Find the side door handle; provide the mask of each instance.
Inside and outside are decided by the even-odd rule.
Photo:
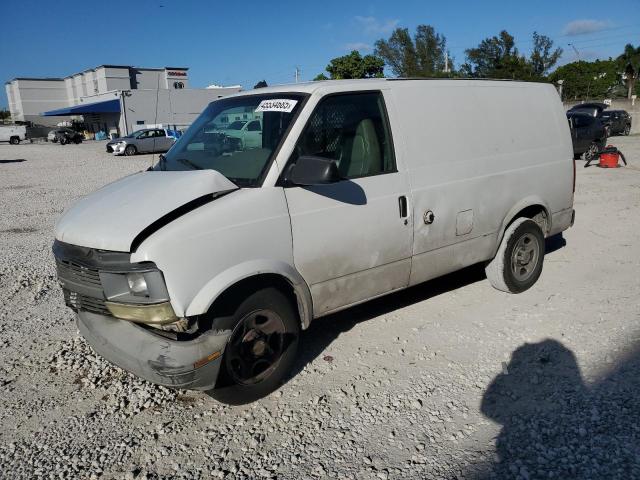
[[[407,219],[408,215],[408,206],[407,197],[403,195],[398,198],[399,207],[399,211],[400,217],[404,219],[404,224],[407,225],[408,221]]]

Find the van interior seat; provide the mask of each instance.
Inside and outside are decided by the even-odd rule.
[[[339,170],[342,176],[348,178],[376,174],[382,172],[382,158],[380,146],[373,121],[369,118],[365,118],[358,123],[354,133],[344,135],[341,142],[340,154],[338,164]]]

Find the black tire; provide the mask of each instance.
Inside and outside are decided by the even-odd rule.
[[[589,145],[588,149],[584,152],[584,159],[588,161],[593,159],[596,158],[597,154],[600,150],[600,145],[604,143],[605,142],[596,141],[592,141]]]
[[[207,393],[213,398],[225,404],[238,405],[249,403],[264,397],[279,387],[288,374],[295,360],[300,336],[300,324],[298,316],[290,299],[276,288],[263,288],[252,293],[238,304],[231,316],[217,318],[213,322],[213,329],[232,329],[233,331],[225,349],[218,379],[215,388]],[[265,333],[259,330],[264,326],[269,330],[278,327],[282,333]]]
[[[62,136],[63,137],[60,137],[59,141],[60,145],[66,145],[68,143],[68,139],[67,141],[66,137]]]
[[[495,257],[486,265],[485,270],[488,279],[494,288],[509,293],[521,293],[528,289],[536,283],[542,271],[544,259],[545,246],[544,235],[539,225],[533,220],[526,218],[518,218],[507,228]]]
[[[20,142],[20,138],[15,136],[10,138],[10,144],[13,145],[18,145]]]
[[[137,151],[136,147],[133,145],[127,145],[124,151],[124,154],[127,156],[131,156],[136,155]]]
[[[630,134],[631,127],[630,125],[626,125],[623,132],[624,135],[627,136]]]

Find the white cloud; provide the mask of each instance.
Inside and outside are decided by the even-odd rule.
[[[361,25],[365,34],[376,35],[389,34],[398,26],[399,20],[396,19],[380,20],[372,16],[356,16],[355,19],[357,23]]]
[[[563,34],[570,36],[582,35],[587,34],[595,33],[612,28],[612,23],[608,21],[588,19],[581,19],[569,22],[563,29]]]
[[[354,42],[352,43],[348,43],[344,45],[344,49],[350,51],[354,50],[361,51],[369,51],[373,49],[372,45],[362,42]]]

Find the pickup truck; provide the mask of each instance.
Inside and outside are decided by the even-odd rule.
[[[13,145],[17,145],[22,141],[26,139],[26,127],[22,125],[0,125],[0,142],[8,142]]]

